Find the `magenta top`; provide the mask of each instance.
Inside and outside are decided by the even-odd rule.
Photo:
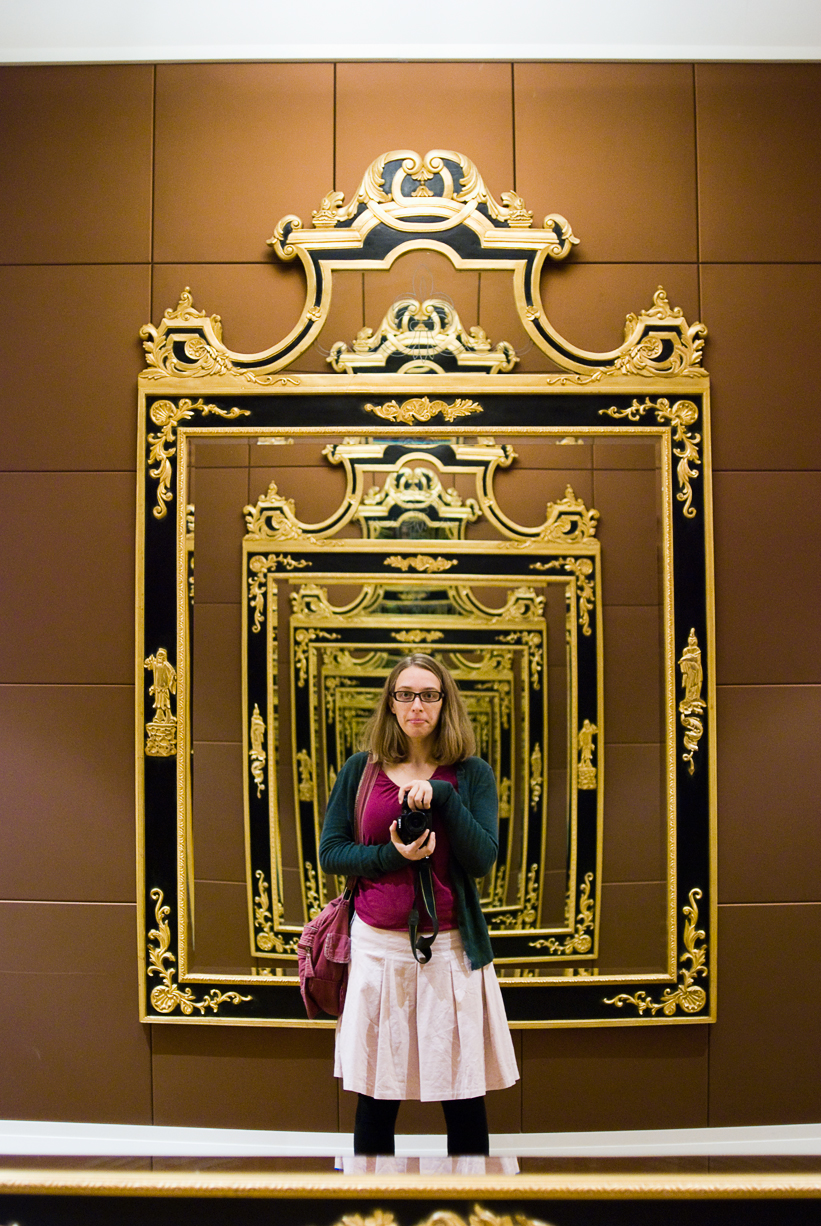
[[[355,898],[355,910],[360,919],[370,926],[393,930],[406,930],[416,891],[417,870],[413,862],[408,862],[401,869],[385,874],[377,879],[359,878]],[[364,845],[384,844],[390,840],[390,824],[400,816],[399,787],[380,768],[363,813],[360,839]],[[436,841],[435,849],[428,862],[431,868],[437,915],[441,930],[452,929],[457,926],[456,903],[449,873],[450,843],[434,808],[431,815]],[[444,780],[457,789],[456,766],[439,766],[430,778]],[[420,930],[430,930],[432,926],[419,893]]]

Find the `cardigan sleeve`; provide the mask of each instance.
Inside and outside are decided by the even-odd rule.
[[[464,775],[467,786],[463,793],[456,791],[450,783],[442,780],[431,780],[433,792],[432,802],[446,829],[452,853],[466,872],[474,877],[482,877],[491,869],[498,856],[498,802],[495,777],[490,766],[481,759],[471,758],[464,763]]]
[[[405,861],[392,842],[379,845],[364,845],[354,840],[354,813],[357,791],[367,759],[367,753],[355,754],[346,762],[339,774],[327,806],[319,847],[320,868],[325,872],[347,876],[360,876],[373,879],[402,867]]]

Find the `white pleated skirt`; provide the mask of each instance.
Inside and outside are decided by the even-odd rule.
[[[343,1013],[336,1026],[335,1076],[341,1078],[344,1089],[379,1099],[435,1101],[473,1098],[514,1084],[519,1075],[498,981],[492,963],[476,971],[471,970],[458,929],[441,932],[434,943],[430,962],[423,966],[413,958],[408,933],[370,927],[355,916],[352,927],[352,951],[348,987]]]

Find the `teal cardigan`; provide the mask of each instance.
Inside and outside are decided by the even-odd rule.
[[[498,855],[498,806],[495,776],[489,765],[481,759],[472,756],[457,765],[458,791],[447,781],[431,780],[433,792],[432,803],[446,831],[450,845],[450,874],[457,905],[458,926],[471,967],[476,970],[493,961],[493,955],[486,922],[481,909],[476,882],[490,871]],[[360,876],[372,879],[404,867],[408,863],[392,842],[378,845],[364,845],[354,841],[353,818],[357,788],[369,755],[363,751],[348,759],[338,776],[327,807],[319,848],[320,866],[324,872],[345,876]]]

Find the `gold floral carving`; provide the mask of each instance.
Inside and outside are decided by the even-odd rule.
[[[160,428],[159,433],[148,433],[147,440],[149,446],[148,465],[155,464],[154,468],[149,468],[149,474],[158,480],[157,505],[153,510],[154,516],[159,519],[167,514],[166,504],[174,499],[171,491],[172,467],[170,460],[176,453],[175,431],[181,421],[192,418],[195,412],[201,412],[204,416],[217,415],[227,419],[233,419],[241,415],[250,415],[250,411],[234,407],[226,410],[214,405],[206,405],[201,397],[197,402],[182,397],[177,406],[169,400],[160,400],[153,403],[149,410],[150,419]]]
[[[197,1001],[189,987],[182,991],[174,981],[173,971],[170,964],[176,961],[175,955],[170,952],[170,928],[167,921],[171,909],[163,903],[163,892],[158,888],[152,888],[150,895],[155,904],[155,915],[157,927],[148,932],[148,976],[158,975],[162,982],[153,988],[150,995],[151,1006],[162,1015],[172,1013],[178,1006],[184,1015],[189,1016],[196,1010],[203,1015],[207,1008],[216,1013],[222,1003],[236,1004],[251,1000],[253,996],[242,996],[235,992],[221,993],[215,988],[201,1000]]]
[[[595,566],[591,559],[567,557],[547,562],[537,562],[530,564],[530,569],[541,571],[561,568],[575,576],[577,581],[578,619],[584,635],[588,636],[592,634],[589,615],[595,605],[595,590],[590,578]]]
[[[577,736],[577,747],[579,751],[578,774],[578,790],[595,790],[597,786],[597,769],[593,764],[593,757],[595,750],[594,738],[598,732],[598,727],[586,718]]]
[[[543,781],[542,777],[543,767],[543,758],[540,744],[535,742],[530,759],[530,799],[531,807],[535,809],[538,805],[542,794]]]
[[[682,375],[704,377],[706,372],[701,367],[702,351],[707,329],[701,322],[688,326],[680,308],[671,308],[665,290],[660,285],[653,297],[653,307],[638,314],[628,313],[625,324],[625,344],[630,346],[615,362],[615,369],[627,375],[674,376]],[[671,352],[666,352],[665,341],[672,342]],[[631,339],[638,334],[639,339],[630,344]]]
[[[421,572],[438,573],[449,569],[457,564],[456,560],[419,554],[413,557],[397,555],[390,555],[384,559],[384,565],[394,567],[403,571],[407,571],[411,568]]]
[[[258,704],[255,704],[250,723],[250,734],[251,748],[249,752],[251,774],[256,784],[257,790],[257,797],[260,798],[265,788],[264,773],[267,755],[264,745],[266,726],[261,716]]]
[[[476,1203],[467,1220],[452,1210],[440,1209],[418,1223],[417,1226],[548,1226],[543,1222],[521,1213],[498,1215]],[[392,1212],[377,1209],[366,1217],[357,1213],[344,1215],[334,1226],[398,1226]]]
[[[153,697],[154,715],[152,720],[145,725],[147,737],[145,755],[163,757],[175,756],[177,749],[177,724],[176,717],[171,708],[171,695],[176,693],[176,671],[169,661],[166,648],[159,648],[156,655],[152,654],[144,660],[144,668],[152,670],[153,683],[149,688],[149,695]]]
[[[691,775],[695,772],[694,754],[698,751],[699,743],[704,731],[702,716],[707,704],[702,697],[703,671],[701,661],[701,652],[694,629],[691,629],[686,646],[678,662],[681,670],[684,695],[679,704],[680,719],[684,730],[685,751],[682,756],[688,764],[688,770]]]
[[[442,400],[430,401],[428,397],[416,397],[403,402],[401,406],[394,400],[378,405],[366,404],[363,409],[384,420],[407,424],[424,423],[441,414],[444,420],[449,423],[457,419],[483,412],[482,407],[472,400],[458,399],[451,405]]]
[[[237,375],[250,382],[265,385],[273,382],[272,377],[237,367],[222,341],[222,323],[219,315],[208,316],[206,312],[194,308],[190,287],[185,287],[175,308],[168,308],[158,329],[149,323],[140,328],[148,369],[142,373],[144,378],[157,379],[172,377],[198,377],[218,375]],[[181,361],[175,349],[181,344],[186,361]]]
[[[504,517],[494,503],[488,499],[484,499],[482,509],[488,517],[509,536],[511,528],[522,547],[533,541],[564,544],[577,544],[591,541],[595,537],[599,512],[594,509],[588,509],[582,500],[577,498],[572,487],[567,485],[564,498],[546,504],[545,521],[536,528],[525,528]]]
[[[296,560],[289,555],[268,554],[270,555],[252,555],[249,561],[249,568],[252,574],[249,578],[249,601],[254,611],[254,623],[252,628],[253,632],[259,632],[264,621],[265,597],[268,573],[276,571],[279,565],[288,570],[310,566],[309,560]]]
[[[297,936],[288,941],[281,937],[274,929],[270,907],[270,897],[268,891],[268,884],[262,870],[256,870],[255,875],[260,893],[254,897],[254,920],[256,931],[256,947],[262,952],[295,953],[299,938]],[[281,921],[281,906],[278,915],[278,922]]]
[[[367,326],[358,332],[350,349],[342,340],[332,345],[328,361],[336,371],[350,373],[385,369],[388,359],[397,353],[408,359],[400,373],[444,373],[438,359],[446,357],[455,362],[458,369],[493,374],[509,372],[518,361],[512,345],[502,340],[495,349],[484,330],[478,326],[465,329],[451,303],[444,299],[433,298],[421,302],[412,296],[396,300],[375,332]]]
[[[569,955],[574,953],[585,954],[592,949],[592,938],[590,934],[595,922],[595,902],[591,895],[594,875],[591,871],[585,875],[579,896],[579,910],[574,933],[562,942],[553,937],[529,942],[532,948],[545,949],[552,954]]]
[[[318,891],[318,886],[316,872],[314,865],[309,861],[305,861],[304,865],[305,871],[304,885],[305,887],[305,894],[308,910],[308,918],[313,919],[320,913],[322,906]]]
[[[538,631],[515,631],[504,635],[496,635],[498,641],[509,643],[521,643],[529,649],[528,653],[530,666],[530,684],[534,690],[540,690],[541,680],[543,637]],[[519,616],[524,615],[518,611],[512,615]],[[501,615],[508,611],[506,609],[500,611]],[[527,593],[529,589],[521,589]]]
[[[430,643],[441,640],[444,636],[444,632],[433,630],[409,630],[407,631],[395,631],[390,634],[396,641],[410,645],[424,643]]]
[[[608,408],[599,412],[615,418],[627,418],[632,421],[638,421],[649,410],[654,410],[659,422],[669,422],[673,427],[673,439],[680,445],[672,449],[678,458],[677,473],[679,485],[677,500],[684,503],[683,514],[690,519],[696,516],[696,509],[691,505],[693,494],[691,482],[699,476],[700,453],[697,446],[702,441],[699,433],[690,434],[688,428],[698,420],[699,411],[694,402],[685,399],[678,401],[671,407],[666,397],[654,402],[647,397],[643,403],[635,400],[628,409]]]
[[[678,1008],[689,1014],[699,1013],[707,1002],[707,994],[703,988],[695,984],[696,978],[708,976],[706,933],[697,928],[698,917],[697,900],[702,897],[702,891],[695,887],[689,894],[690,905],[683,908],[685,918],[683,941],[686,952],[680,956],[679,962],[690,963],[679,972],[680,983],[675,989],[666,988],[658,1002],[653,1002],[645,991],[639,991],[634,996],[620,994],[613,998],[605,999],[604,1003],[621,1008],[626,1004],[633,1004],[642,1015],[648,1010],[653,1016],[660,1011],[666,1016],[673,1016]]]
[[[294,659],[297,669],[297,683],[300,688],[304,687],[307,679],[307,658],[310,644],[319,638],[330,640],[337,640],[341,637],[337,633],[314,629],[298,628],[295,634],[295,644]]]

